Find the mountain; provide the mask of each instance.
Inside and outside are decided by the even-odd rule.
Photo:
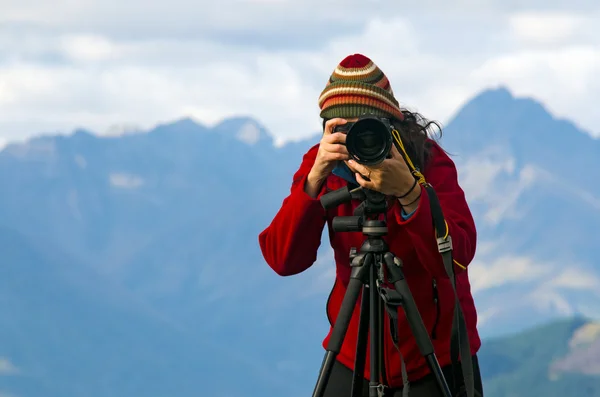
[[[261,124],[249,117],[237,117],[210,128],[187,118],[121,137],[100,137],[81,128],[69,136],[43,136],[8,146],[0,152],[0,245],[5,253],[0,287],[0,337],[0,395],[66,397],[144,394],[149,397],[198,395],[269,395],[304,396],[311,392],[323,353],[320,343],[328,328],[324,307],[334,275],[325,231],[317,264],[299,276],[280,278],[264,262],[256,239],[280,206],[305,151],[318,141],[318,132],[313,138],[279,147]],[[566,316],[580,315],[600,319],[597,281],[600,269],[595,260],[594,226],[599,214],[598,187],[586,182],[598,179],[599,143],[568,122],[555,119],[532,99],[515,98],[505,89],[488,90],[470,100],[444,130],[442,145],[452,153],[479,228],[478,256],[469,271],[479,311],[481,333],[487,338],[521,331]],[[563,366],[586,359],[576,355],[563,361]],[[567,343],[567,335],[551,343]],[[546,340],[538,349],[551,349]]]
[[[4,271],[1,278],[0,367],[18,368],[18,376],[0,377],[0,392],[23,397],[42,395],[51,397],[123,395],[180,396],[203,394],[222,397],[249,394],[294,396],[294,390],[302,390],[298,380],[312,376],[312,367],[303,368],[305,355],[320,355],[320,345],[309,342],[296,363],[294,355],[280,331],[289,308],[281,302],[294,302],[293,293],[262,262],[255,238],[272,212],[282,199],[273,195],[282,179],[290,180],[296,162],[284,150],[278,151],[256,121],[241,117],[224,124],[231,134],[222,134],[186,119],[156,128],[144,134],[102,138],[82,129],[67,137],[40,137],[23,144],[8,145],[0,154],[0,220]],[[314,332],[297,332],[295,337],[304,343],[307,335],[314,343],[324,329],[308,313],[307,320],[316,324]],[[223,159],[226,166],[214,167]],[[298,315],[299,324],[308,322]],[[271,339],[269,346],[260,343]]]
[[[92,269],[74,261],[62,252],[43,250],[33,245],[19,233],[2,228],[0,232],[0,249],[3,255],[2,277],[0,277],[0,341],[0,396],[36,396],[61,397],[70,396],[145,395],[149,396],[196,395],[204,389],[214,396],[243,395],[247,388],[255,388],[271,395],[281,394],[288,385],[274,377],[239,351],[232,350],[224,343],[215,344],[202,329],[191,329],[164,316],[132,294]],[[208,372],[215,386],[208,385],[202,374]],[[236,382],[228,381],[232,370],[237,370]],[[225,390],[219,390],[218,384],[228,384]]]
[[[576,317],[543,325],[520,333],[486,341],[479,355],[486,396],[493,397],[560,396],[600,396],[600,323],[590,321],[580,317]]]
[[[478,230],[478,250],[475,265],[470,273],[482,316],[481,326],[489,336],[530,327],[558,316],[579,314],[600,319],[600,263],[595,226],[600,220],[600,186],[591,181],[600,180],[600,142],[567,121],[554,118],[540,103],[528,98],[515,98],[504,87],[481,93],[464,106],[444,130],[443,145],[452,154],[459,170],[459,177],[475,216]]]

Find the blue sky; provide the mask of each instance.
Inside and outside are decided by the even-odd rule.
[[[0,0],[0,141],[23,139],[34,134],[71,130],[82,125],[101,134],[118,133],[124,129],[143,128],[188,115],[209,124],[239,113],[256,117],[280,140],[304,138],[319,129],[317,98],[334,66],[347,54],[361,52],[372,58],[388,75],[398,99],[405,107],[422,112],[429,118],[445,122],[468,99],[483,88],[504,84],[518,95],[529,95],[544,102],[555,115],[568,117],[593,134],[600,135],[600,114],[595,110],[600,87],[600,36],[596,34],[600,11],[597,1],[525,1],[453,1],[452,5],[432,0],[416,2],[353,1],[220,0],[216,2],[178,0],[155,2],[104,0]]]

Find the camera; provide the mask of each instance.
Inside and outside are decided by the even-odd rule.
[[[334,132],[342,132],[346,133],[346,146],[350,156],[354,160],[358,163],[368,166],[376,165],[382,162],[389,157],[393,142],[392,131],[392,127],[389,119],[376,117],[371,115],[366,115],[360,117],[357,121],[344,124],[335,128]]]

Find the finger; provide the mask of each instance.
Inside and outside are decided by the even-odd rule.
[[[326,143],[324,144],[323,145],[323,149],[328,152],[337,153],[341,153],[347,155],[349,154],[345,145],[341,144],[332,144]]]
[[[323,137],[323,142],[332,143],[340,143],[345,144],[346,142],[346,134],[342,132],[336,132],[334,133],[328,134]]]
[[[344,161],[348,159],[349,157],[347,154],[331,152],[325,152],[323,156],[323,158],[327,161]]]
[[[349,163],[350,165],[355,171],[360,173],[364,175],[368,175],[371,170],[367,167],[361,164],[360,164],[353,160],[349,160]]]
[[[364,179],[360,173],[356,173],[355,176],[357,182],[361,187],[369,189],[374,190],[375,185],[372,181],[368,181]]]
[[[347,123],[348,122],[344,119],[340,118],[334,118],[329,120],[325,123],[324,134],[328,135],[333,133],[334,128],[339,125],[343,125]]]
[[[346,165],[351,171],[355,173],[357,172],[349,161],[344,161]]]

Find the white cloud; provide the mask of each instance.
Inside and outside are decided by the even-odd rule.
[[[280,140],[310,136],[320,128],[316,100],[334,66],[348,53],[362,52],[373,58],[389,77],[401,104],[424,113],[427,117],[446,122],[465,100],[483,88],[503,82],[518,94],[532,95],[546,102],[557,114],[569,116],[596,132],[600,117],[593,107],[600,85],[595,77],[600,70],[599,37],[580,31],[558,47],[539,46],[538,36],[554,18],[566,33],[581,7],[567,14],[541,12],[557,5],[534,6],[528,14],[510,14],[516,4],[496,1],[456,3],[451,10],[431,0],[420,5],[427,13],[395,6],[377,7],[377,2],[351,2],[343,15],[333,12],[342,2],[241,1],[204,4],[185,0],[147,5],[134,1],[118,7],[112,2],[62,0],[49,4],[32,1],[2,3],[6,28],[0,30],[0,44],[8,50],[0,65],[0,136],[11,139],[52,130],[66,131],[82,125],[102,133],[117,125],[136,125],[144,129],[161,122],[189,115],[210,125],[229,115],[254,115]]]
[[[115,187],[121,188],[132,189],[138,188],[144,184],[144,180],[140,176],[124,173],[110,173],[109,178],[110,184]]]
[[[600,280],[594,273],[587,271],[578,264],[568,264],[566,268],[564,263],[562,267],[554,265],[549,266],[555,276],[550,275],[539,282],[533,290],[528,295],[527,300],[531,302],[535,307],[541,310],[551,310],[561,315],[572,315],[576,313],[584,313],[588,312],[586,305],[590,298],[595,300],[599,298],[598,285],[600,285]],[[588,297],[582,305],[578,299],[573,299],[572,292]],[[597,310],[593,313],[597,315]]]
[[[492,306],[494,307],[489,307],[478,313],[477,318],[477,326],[480,328],[485,325],[489,324],[490,320],[492,320],[492,319],[503,311],[503,308],[499,306]]]
[[[481,220],[491,225],[495,225],[508,218],[524,217],[526,213],[514,211],[516,203],[525,190],[533,188],[533,184],[547,178],[544,171],[532,165],[524,165],[518,172],[515,167],[515,160],[511,157],[512,155],[506,148],[490,146],[479,154],[469,158],[459,166],[460,171],[459,176],[461,184],[469,201],[474,203],[479,202],[485,205],[485,211]]]
[[[469,267],[469,277],[471,285],[471,291],[476,294],[484,290],[509,284],[529,283],[549,274],[553,269],[546,264],[537,262],[531,258],[520,256],[504,255],[500,255],[496,258],[488,260],[477,257]]]
[[[333,287],[336,276],[336,267],[333,249],[328,245],[322,248],[318,253],[317,259],[310,270],[310,280],[307,280],[305,285],[299,295],[299,296],[304,298],[318,295],[329,294]]]
[[[492,57],[486,60],[476,69],[472,71],[471,76],[473,82],[481,86],[494,85],[501,83],[505,84],[517,95],[531,96],[544,102],[547,108],[557,116],[571,119],[591,132],[596,135],[600,134],[600,129],[596,126],[599,122],[595,108],[595,99],[600,91],[600,82],[596,77],[600,72],[600,40],[593,44],[579,44],[575,42],[570,45],[549,49],[533,49],[514,51]],[[560,91],[560,95],[555,94]]]
[[[527,301],[539,310],[552,312],[561,316],[572,316],[575,312],[573,306],[565,296],[557,291],[548,289],[544,290],[540,289],[529,294]]]
[[[568,267],[556,276],[543,284],[541,288],[563,288],[579,290],[587,289],[593,291],[600,291],[600,279],[593,273],[575,267],[571,267],[571,264],[566,264]]]
[[[590,21],[585,15],[573,15],[556,12],[547,13],[533,12],[526,12],[512,15],[509,20],[509,25],[516,40],[522,40],[534,43],[553,44],[568,42],[571,39]]]
[[[471,157],[463,164],[459,167],[460,171],[459,176],[461,185],[470,200],[483,200],[490,196],[489,192],[497,183],[498,177],[502,174],[513,174],[515,170],[515,162],[505,150],[499,149],[501,157],[497,158],[492,157],[494,153],[486,152],[479,156]],[[487,150],[496,151],[494,147]]]
[[[261,134],[260,130],[256,124],[252,122],[245,123],[237,134],[236,137],[241,141],[251,145],[257,143],[260,138],[260,134]]]
[[[7,358],[4,357],[0,357],[0,375],[14,375],[20,373],[19,369]]]
[[[581,327],[574,332],[572,337],[569,343],[569,347],[572,349],[576,348],[582,345],[588,345],[598,339],[600,339],[600,323],[590,323]]]
[[[63,49],[65,53],[71,59],[75,61],[100,61],[107,60],[115,50],[114,45],[108,40],[102,36],[86,35],[79,35],[75,36],[70,36],[63,38]]]
[[[592,303],[600,298],[598,290],[600,279],[582,263],[568,263],[564,261],[542,261],[533,256],[505,254],[502,250],[503,242],[482,242],[483,251],[478,251],[476,258],[469,267],[469,278],[473,295],[480,311],[478,325],[487,327],[496,319],[514,311],[520,312],[531,309],[532,315],[553,316],[568,316],[576,314],[588,315],[592,318],[598,318],[600,311]]]

